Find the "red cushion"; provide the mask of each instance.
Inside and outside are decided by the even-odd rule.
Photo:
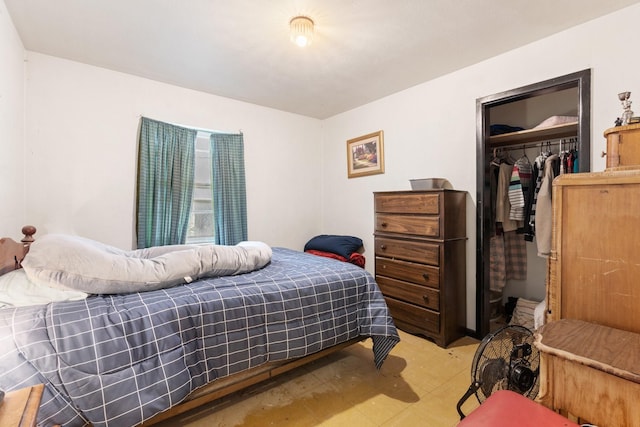
[[[491,394],[491,396],[459,423],[457,427],[511,427],[515,426],[522,427],[579,427],[579,425],[565,418],[540,404],[533,401],[515,392],[507,390],[500,390]]]

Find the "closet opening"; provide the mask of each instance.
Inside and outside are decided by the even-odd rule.
[[[480,339],[505,324],[504,310],[507,303],[517,298],[530,303],[543,301],[545,297],[548,255],[545,251],[547,230],[542,221],[547,210],[546,199],[538,219],[541,230],[536,229],[528,197],[537,196],[534,179],[527,181],[529,175],[527,163],[534,169],[535,163],[543,167],[548,156],[555,154],[560,160],[554,160],[554,167],[563,173],[589,172],[591,166],[590,125],[591,70],[587,69],[574,73],[477,99],[476,103],[477,185],[476,318],[476,337]],[[512,205],[521,211],[513,219],[495,220],[505,218],[502,203],[496,210],[497,180],[501,170],[506,175],[506,166],[500,167],[503,164],[519,164],[524,178],[520,183],[516,172],[509,188],[514,196],[523,194],[524,203],[517,197]],[[499,194],[504,197],[505,191],[504,180]],[[518,187],[522,192],[512,192]],[[530,222],[533,230],[527,226]]]

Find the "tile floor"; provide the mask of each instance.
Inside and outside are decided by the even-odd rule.
[[[317,426],[336,427],[347,426],[370,427],[418,426],[437,427],[454,427],[460,421],[455,405],[469,387],[471,363],[479,342],[466,336],[444,349],[425,339],[400,331],[401,341],[392,351],[380,371],[376,371],[372,361],[371,340],[356,344],[344,350],[285,374],[267,383],[229,396],[202,408],[183,414],[157,425],[163,427],[175,426],[202,427],[260,427],[271,426],[286,427]],[[466,415],[479,404],[473,395],[461,408]]]

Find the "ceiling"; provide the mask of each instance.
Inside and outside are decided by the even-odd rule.
[[[399,0],[110,0],[4,0],[8,10],[26,49],[222,96],[321,119],[329,117],[510,50],[635,3],[640,0]],[[302,49],[289,42],[288,21],[298,14],[310,16],[317,24],[312,46]]]

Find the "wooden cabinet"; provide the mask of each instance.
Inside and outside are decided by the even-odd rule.
[[[640,240],[640,170],[630,170],[568,175],[562,175],[554,181],[553,204],[553,232],[552,249],[549,260],[549,274],[547,291],[549,313],[546,320],[578,319],[640,334],[640,252],[638,248]]]
[[[453,341],[465,335],[466,325],[466,192],[450,190],[374,192],[375,216],[375,268],[376,280],[384,295],[396,325],[407,332],[424,335],[432,339],[439,345],[445,347]]]
[[[633,168],[640,169],[640,124],[632,124],[634,125],[620,126],[608,129],[603,133],[607,141],[607,152],[602,154],[607,157],[606,166],[606,170],[629,169]]]
[[[559,176],[553,183],[553,240],[548,266],[547,298],[548,304],[547,323],[537,331],[536,345],[540,351],[540,391],[537,399],[546,406],[556,411],[566,412],[601,427],[640,426],[640,408],[637,403],[640,390],[639,352],[640,348],[640,257],[640,170],[631,170],[620,170]],[[609,402],[608,410],[603,410],[603,402]]]

